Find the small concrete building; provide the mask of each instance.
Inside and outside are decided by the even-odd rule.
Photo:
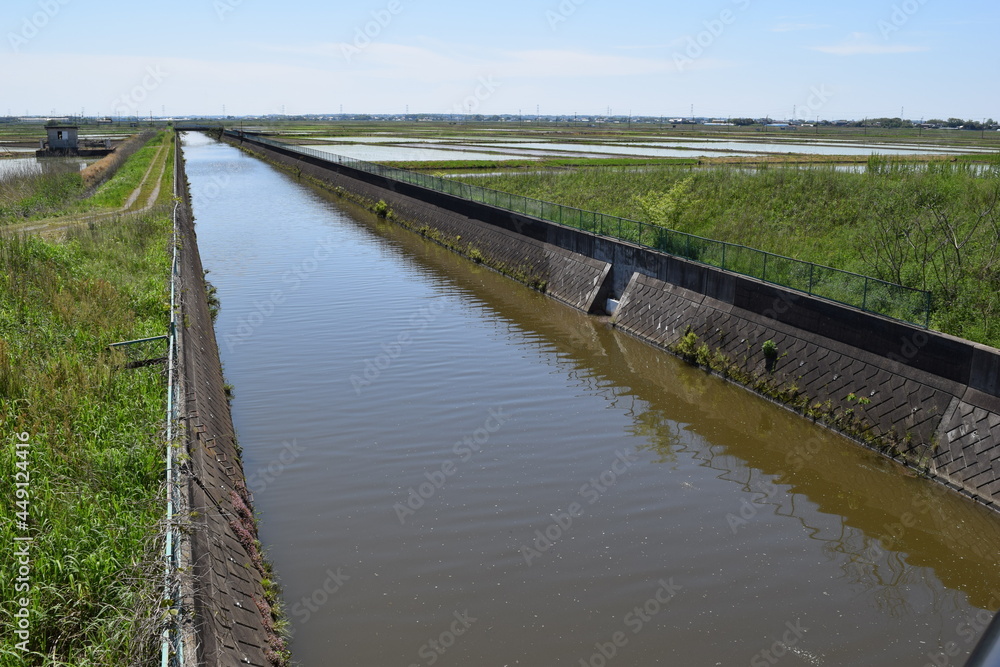
[[[48,135],[47,146],[50,150],[57,151],[78,151],[78,126],[72,125],[51,124],[45,126]]]

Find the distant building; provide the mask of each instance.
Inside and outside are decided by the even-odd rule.
[[[57,151],[78,151],[78,126],[73,125],[55,124],[49,124],[45,126],[48,137],[47,142],[47,146],[50,150]]]
[[[69,156],[90,157],[102,157],[112,152],[111,142],[107,139],[86,141],[84,148],[80,147],[78,126],[50,121],[45,127],[47,139],[39,139],[39,149],[36,153],[36,157],[65,157]]]

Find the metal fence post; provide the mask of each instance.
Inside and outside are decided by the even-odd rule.
[[[814,276],[815,264],[811,263],[810,262],[809,282],[808,289],[807,293],[811,296],[813,294]]]
[[[862,304],[861,309],[867,311],[867,303],[868,285],[869,281],[867,277],[865,277],[864,284],[864,289],[863,300]]]

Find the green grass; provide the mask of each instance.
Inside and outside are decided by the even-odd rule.
[[[42,172],[17,171],[0,181],[0,225],[18,222],[50,214],[59,210],[67,204],[83,196],[85,192],[85,187],[80,173],[76,168],[62,163],[43,164]]]
[[[124,353],[107,351],[109,343],[165,334],[168,326],[170,208],[162,207],[140,216],[130,216],[70,232],[65,243],[49,243],[33,237],[0,238],[0,435],[4,442],[0,459],[0,665],[115,665],[148,664],[156,650],[163,499],[165,388],[161,366],[126,370]],[[29,593],[15,591],[14,527],[15,434],[24,432],[30,436],[30,530],[33,537]],[[29,599],[31,655],[22,662],[11,622],[17,597]],[[163,356],[163,349],[146,351],[146,356]]]
[[[472,184],[583,209],[653,223],[703,237],[738,244],[878,278],[934,293],[933,327],[947,333],[1000,347],[1000,203],[1000,168],[994,166],[984,173],[982,167],[961,162],[911,165],[876,158],[871,159],[868,173],[847,173],[828,168],[773,167],[757,169],[721,166],[709,169],[662,167],[490,175],[465,179]],[[679,207],[670,202],[682,182],[688,182]]]
[[[85,208],[89,210],[94,209],[110,209],[121,208],[132,193],[140,184],[142,180],[165,138],[167,133],[160,132],[123,164],[111,179],[103,185],[86,201]]]

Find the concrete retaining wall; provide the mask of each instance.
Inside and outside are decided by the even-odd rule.
[[[407,221],[430,226],[464,238],[470,234],[492,252],[501,253],[509,243],[525,272],[546,276],[553,295],[590,313],[599,310],[606,298],[621,298],[614,320],[616,326],[655,345],[669,349],[690,329],[704,345],[725,355],[750,385],[764,382],[778,394],[821,405],[831,423],[850,418],[849,433],[873,435],[942,482],[996,508],[1000,502],[1000,351],[992,349],[638,246],[375,175],[292,151],[263,145],[248,138],[243,141],[228,139],[301,173],[375,201],[383,198]],[[779,358],[768,361],[761,348],[767,339],[775,342]],[[558,261],[526,248],[542,248]]]
[[[197,645],[191,650],[184,648],[186,665],[250,665],[268,667],[281,663],[278,654],[284,644],[273,634],[273,622],[261,583],[266,568],[256,545],[256,528],[226,393],[212,318],[209,309],[182,160],[177,173],[183,192],[179,229],[181,246],[178,347],[179,373],[183,379],[183,393],[179,406],[184,449],[188,460],[184,468],[189,496],[189,515],[180,519],[184,524],[191,569],[183,575],[183,626]]]

